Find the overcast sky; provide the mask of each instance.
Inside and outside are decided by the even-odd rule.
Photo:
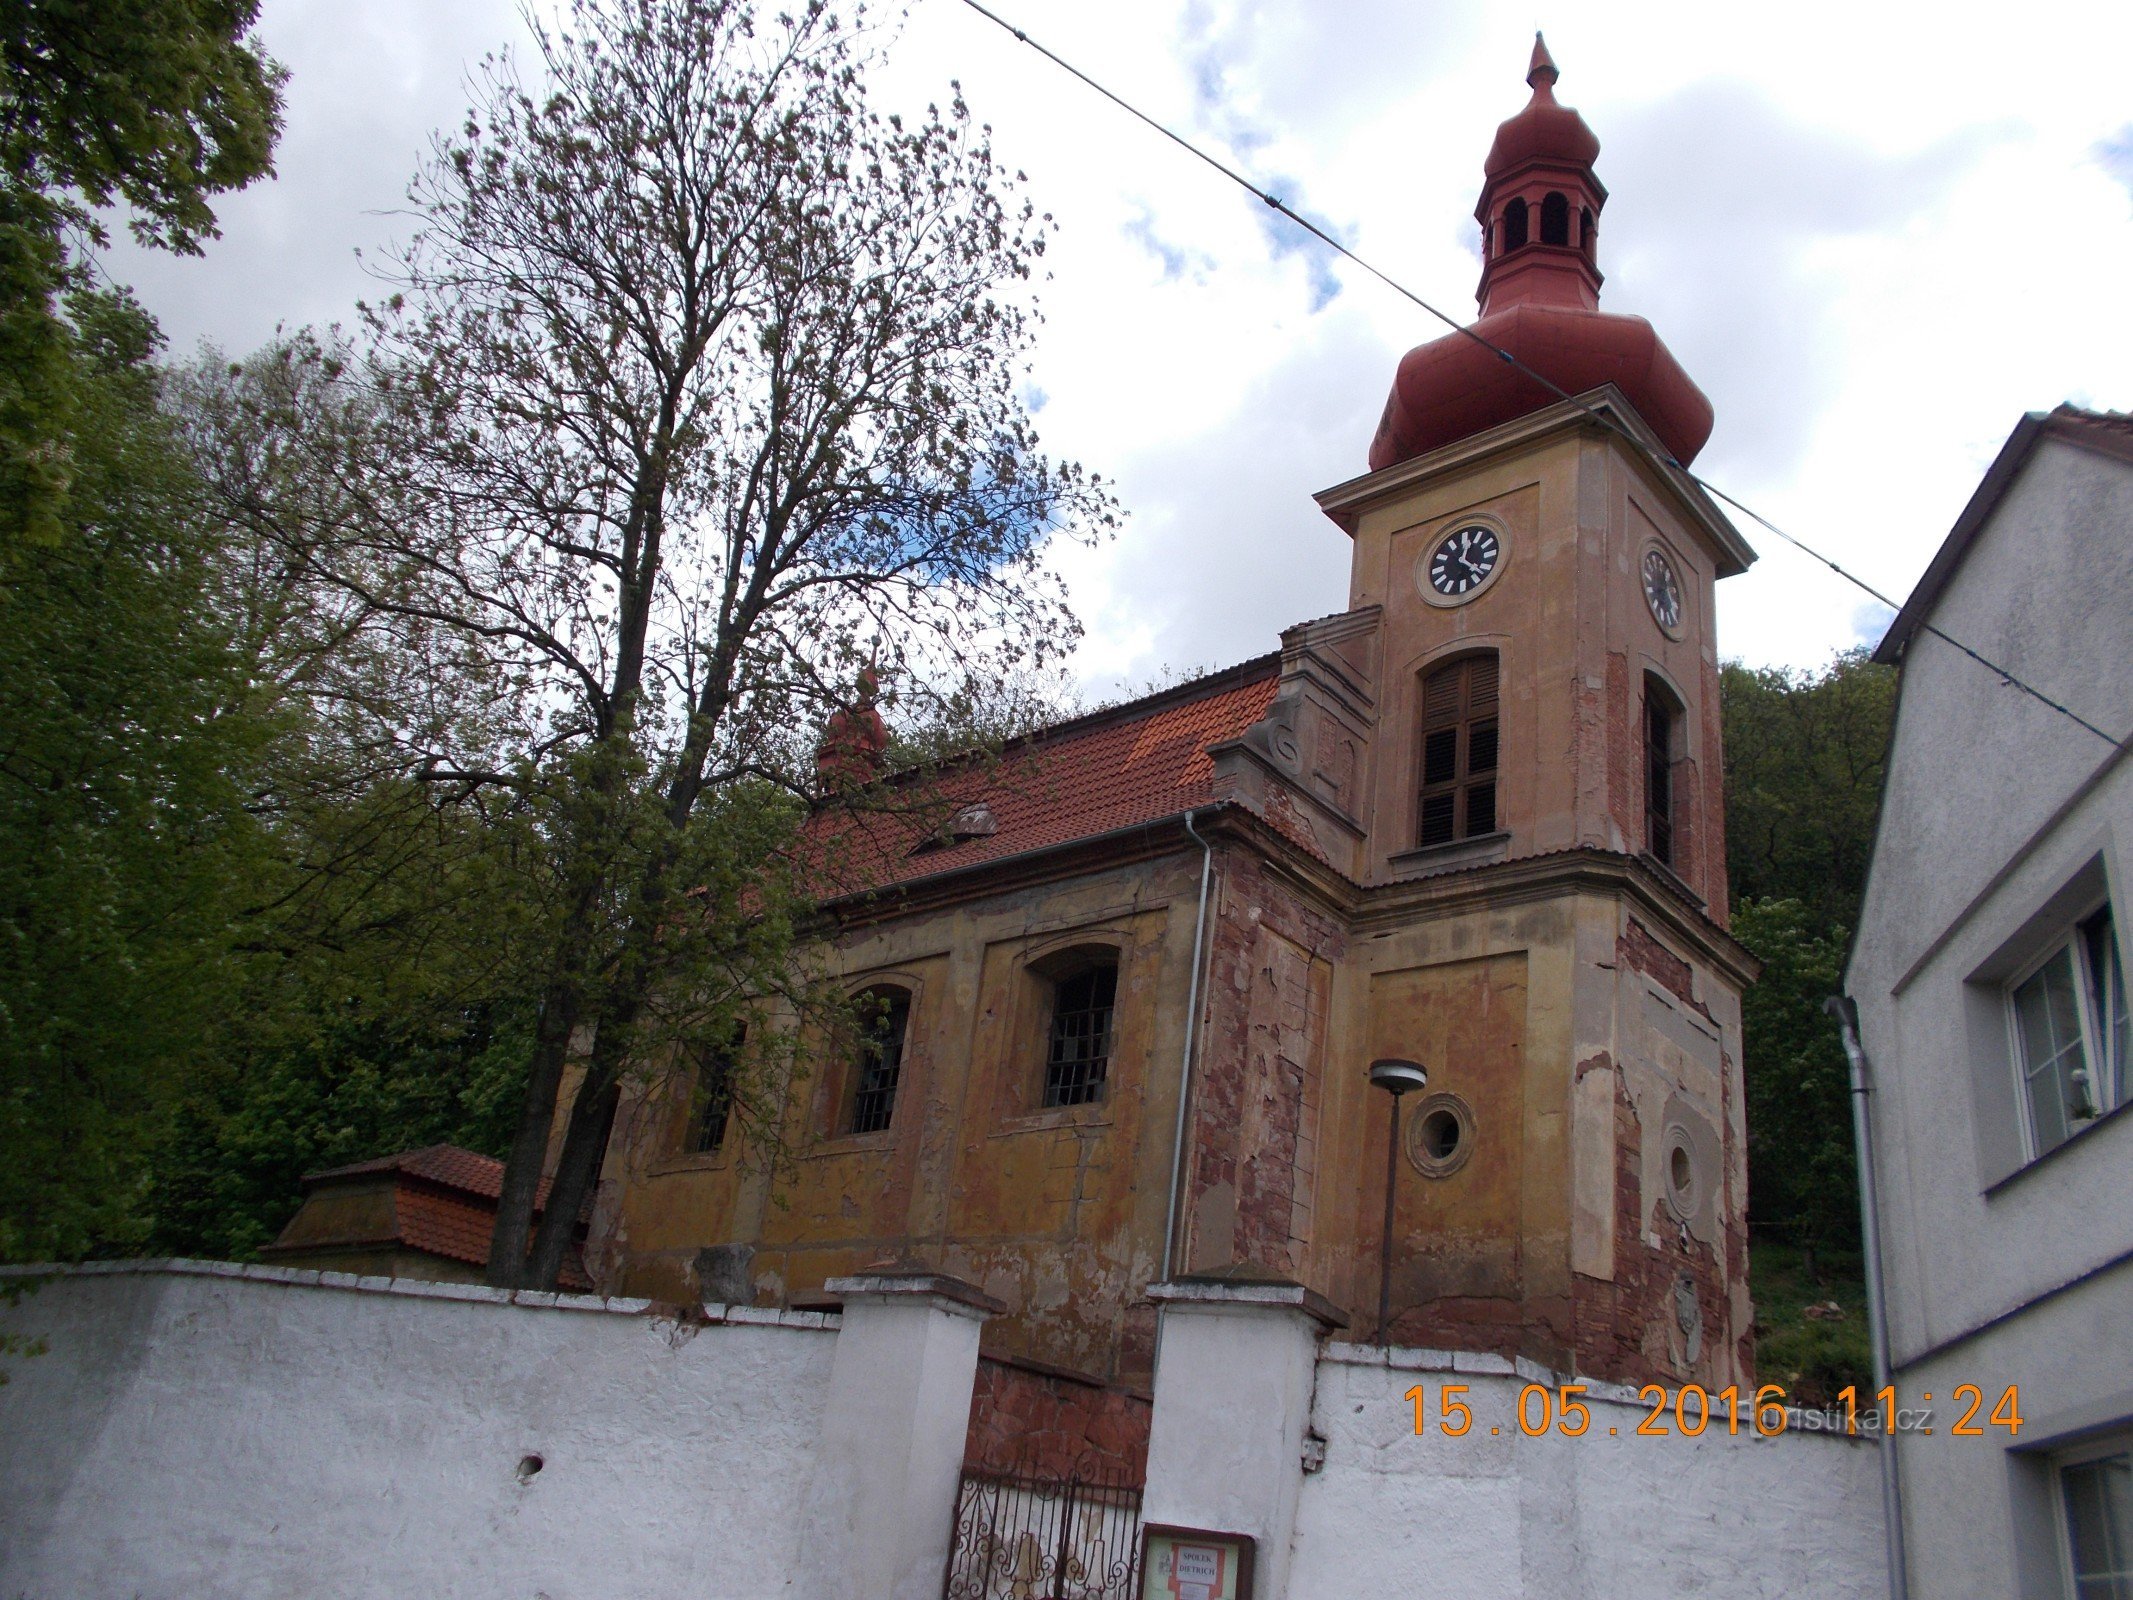
[[[1563,72],[1558,96],[1581,110],[1602,142],[1604,308],[1647,315],[1716,405],[1718,426],[1697,470],[1901,599],[2021,413],[2061,402],[2133,409],[2133,94],[2133,5],[2067,3],[1992,12],[1990,27],[1953,26],[1947,8],[1801,3],[1776,8],[1652,3],[1563,9],[1387,0],[988,0],[1092,76],[1236,162],[1443,310],[1471,318],[1478,260],[1473,208],[1492,130],[1526,101],[1522,74],[1537,23]],[[1091,692],[1265,652],[1283,626],[1345,605],[1348,545],[1309,495],[1359,472],[1399,354],[1443,330],[953,0],[919,0],[877,87],[886,104],[921,104],[955,78],[1040,206],[1058,217],[1033,387],[1045,446],[1115,478],[1130,519],[1114,544],[1064,559],[1088,634],[1077,664]],[[121,249],[111,265],[159,316],[180,354],[202,339],[242,352],[284,326],[342,321],[373,286],[355,257],[407,233],[395,210],[431,129],[460,119],[470,62],[523,34],[505,0],[266,0],[259,33],[292,74],[276,179],[221,204],[225,236],[197,261]],[[1813,665],[1880,630],[1885,611],[1745,522],[1764,560],[1720,589],[1720,651],[1756,664]]]

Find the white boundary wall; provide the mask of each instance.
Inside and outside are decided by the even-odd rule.
[[[1528,1381],[1554,1390],[1568,1379],[1499,1358],[1408,1349],[1383,1350],[1330,1343],[1317,1364],[1312,1430],[1325,1441],[1324,1468],[1305,1477],[1296,1517],[1289,1595],[1327,1597],[1387,1590],[1410,1600],[1655,1600],[1678,1595],[1710,1600],[1882,1600],[1887,1586],[1875,1443],[1798,1430],[1760,1439],[1744,1409],[1739,1437],[1727,1436],[1724,1407],[1702,1437],[1639,1437],[1633,1431],[1651,1410],[1620,1385],[1589,1384],[1590,1426],[1580,1437],[1523,1437],[1515,1408]],[[1474,1424],[1464,1438],[1441,1434],[1441,1385],[1463,1383]],[[1418,1382],[1427,1388],[1428,1426],[1418,1437],[1407,1391]]]
[[[225,1264],[162,1262],[73,1268],[0,1314],[0,1327],[48,1340],[44,1355],[5,1358],[11,1382],[0,1388],[0,1594],[11,1600],[149,1600],[332,1597],[756,1600],[785,1592],[804,1519],[838,1338],[835,1316],[710,1307],[705,1327],[650,1316],[648,1302],[519,1293]],[[521,1482],[519,1463],[538,1454],[543,1469]]]

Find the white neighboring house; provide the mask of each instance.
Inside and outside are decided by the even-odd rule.
[[[2125,984],[2133,887],[2133,416],[2061,408],[2020,422],[1875,654],[1903,668],[1882,816],[1847,982],[1872,1072],[1871,1110],[1893,1378],[1901,1407],[1931,1407],[1931,1434],[1904,1435],[1899,1452],[1911,1597],[2133,1598],[2133,1069]],[[2005,668],[2020,685],[1959,651],[1952,639]]]

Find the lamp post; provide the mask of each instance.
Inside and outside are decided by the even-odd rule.
[[[1400,1099],[1406,1092],[1423,1088],[1427,1082],[1427,1070],[1418,1063],[1394,1057],[1373,1061],[1368,1070],[1370,1084],[1389,1093],[1390,1113],[1383,1231],[1381,1235],[1381,1280],[1375,1341],[1382,1347],[1387,1344],[1390,1302],[1390,1271],[1399,1143]]]

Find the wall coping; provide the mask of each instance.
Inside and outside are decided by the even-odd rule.
[[[1386,1368],[1394,1372],[1444,1372],[1475,1377],[1502,1377],[1556,1389],[1568,1384],[1582,1384],[1581,1400],[1649,1412],[1651,1403],[1642,1398],[1642,1387],[1658,1387],[1666,1394],[1669,1411],[1679,1398],[1680,1386],[1636,1386],[1561,1373],[1522,1357],[1508,1358],[1490,1353],[1327,1341],[1318,1355],[1321,1364]],[[1770,1438],[1798,1435],[1857,1445],[1878,1445],[1879,1436],[1864,1432],[1849,1436],[1822,1423],[1831,1413],[1788,1404],[1786,1429]],[[1745,1421],[1753,1395],[1744,1385],[1742,1393],[1743,1438],[1762,1439]],[[1816,1419],[1814,1426],[1804,1422],[1809,1417]]]
[[[1188,1275],[1148,1286],[1146,1298],[1161,1305],[1262,1307],[1302,1311],[1329,1329],[1346,1328],[1348,1320],[1344,1312],[1323,1295],[1303,1285],[1271,1274],[1265,1276],[1224,1273]]]
[[[586,1295],[552,1291],[508,1290],[478,1284],[367,1276],[325,1270],[179,1258],[144,1258],[67,1264],[0,1265],[0,1281],[107,1276],[153,1276],[226,1278],[289,1287],[308,1287],[412,1298],[513,1306],[518,1308],[676,1318],[707,1324],[755,1325],[833,1331],[841,1324],[836,1313],[706,1303],[698,1309],[638,1297]]]
[[[1005,1303],[964,1279],[949,1274],[920,1270],[892,1270],[876,1272],[864,1272],[827,1279],[823,1291],[842,1300],[892,1300],[915,1296],[932,1308],[981,1320],[1002,1314],[1008,1309]]]

